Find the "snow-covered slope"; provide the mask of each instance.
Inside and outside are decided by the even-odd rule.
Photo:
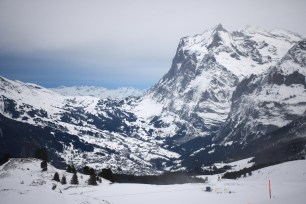
[[[107,204],[108,202],[102,199],[97,202],[97,200],[93,198],[89,198],[80,194],[78,195],[64,193],[67,189],[72,188],[76,189],[80,188],[89,190],[87,183],[89,176],[87,175],[78,174],[79,185],[71,185],[70,182],[73,174],[57,169],[50,165],[48,165],[48,169],[46,172],[42,172],[40,166],[41,161],[36,159],[26,158],[21,159],[12,159],[0,167],[0,193],[1,203],[11,204],[18,203],[28,204],[39,203],[51,204],[54,203],[96,203]],[[52,180],[55,172],[59,172],[60,178],[65,175],[67,181],[67,185],[63,185],[59,182]],[[101,186],[108,186],[110,182],[102,178],[102,182]],[[53,185],[57,187],[53,191],[52,189]]]
[[[58,172],[60,176],[66,175],[68,184],[72,175],[66,172],[55,168],[48,164],[48,172],[41,172],[40,161],[32,159],[11,159],[9,162],[0,167],[0,193],[1,203],[9,204],[22,203],[26,204],[39,203],[54,203],[79,204],[84,203],[91,204],[98,203],[104,204],[109,203],[116,204],[127,203],[138,204],[142,203],[153,204],[157,203],[180,204],[186,203],[195,204],[200,203],[204,201],[208,203],[217,204],[256,203],[262,204],[266,203],[285,204],[289,203],[304,204],[306,197],[305,193],[306,185],[306,160],[294,161],[272,166],[252,172],[252,176],[235,180],[217,179],[218,175],[208,176],[208,182],[204,184],[192,184],[170,185],[163,186],[159,185],[129,184],[112,184],[110,185],[108,181],[103,179],[97,186],[88,186],[86,182],[89,176],[78,173],[79,185],[61,184],[51,180],[55,172]],[[272,199],[269,198],[268,183],[268,179],[271,181]],[[205,192],[206,186],[212,187],[212,192]],[[56,185],[55,190],[52,190],[53,185]]]
[[[102,99],[110,98],[111,99],[124,99],[124,98],[132,96],[137,97],[141,96],[144,94],[144,90],[137,89],[130,87],[124,87],[116,89],[107,89],[103,87],[87,86],[76,86],[68,87],[63,86],[56,88],[52,88],[53,91],[60,93],[66,96],[91,96],[96,97]]]

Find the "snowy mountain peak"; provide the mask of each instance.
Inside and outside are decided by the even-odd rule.
[[[218,40],[222,40],[221,38],[222,34],[227,33],[229,32],[225,29],[223,27],[221,24],[219,24],[214,27],[210,29],[205,30],[202,34],[198,34],[193,36],[189,36],[181,38],[178,48],[182,47],[191,48],[193,48],[190,46],[197,45],[200,47],[205,47],[209,46],[209,44],[213,43],[213,42]]]
[[[221,23],[217,25],[213,28],[213,30],[218,31],[222,31],[227,32],[227,30],[223,28],[222,24]]]
[[[299,35],[292,32],[281,30],[273,30],[270,32],[258,27],[248,26],[241,31],[228,32],[220,25],[218,25],[213,28],[209,29],[198,35],[181,38],[170,72],[163,78],[168,78],[179,70],[182,66],[183,62],[189,59],[193,60],[196,63],[200,63],[205,57],[207,55],[213,56],[219,64],[223,66],[238,77],[240,80],[252,74],[259,74],[271,66],[276,65],[279,61],[295,43],[303,39]]]
[[[247,27],[241,32],[236,31],[231,33],[226,31],[221,24],[211,28],[198,35],[182,38],[180,41],[170,69],[158,83],[151,89],[146,97],[146,101],[151,100],[150,104],[158,104],[159,110],[150,115],[151,120],[155,115],[162,124],[166,127],[170,128],[171,124],[176,124],[176,131],[171,128],[170,135],[175,136],[177,131],[182,131],[181,138],[188,132],[193,135],[204,136],[210,135],[212,131],[216,131],[226,119],[230,110],[232,94],[239,81],[253,74],[259,75],[265,72],[269,67],[274,66],[282,59],[291,47],[294,46],[298,37],[294,35],[279,31],[280,35],[273,34],[260,28]]]

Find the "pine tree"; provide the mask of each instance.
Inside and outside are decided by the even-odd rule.
[[[91,174],[89,179],[88,180],[88,185],[97,185],[96,178],[95,174]]]
[[[61,179],[61,184],[65,185],[66,184],[67,184],[66,178],[64,174]]]
[[[77,175],[75,172],[72,177],[70,182],[71,184],[75,184],[75,185],[79,184]]]
[[[53,179],[54,180],[58,182],[60,182],[59,174],[56,172],[55,173]]]

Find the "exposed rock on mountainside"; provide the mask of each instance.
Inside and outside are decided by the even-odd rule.
[[[231,110],[228,118],[226,122],[218,135],[217,140],[222,138],[223,142],[230,141],[238,141],[242,144],[245,145],[254,140],[258,140],[262,136],[288,124],[292,121],[300,117],[306,110],[306,69],[305,65],[306,59],[306,40],[299,42],[292,48],[288,52],[276,66],[272,67],[262,74],[258,76],[253,75],[240,83],[237,87],[233,94]]]

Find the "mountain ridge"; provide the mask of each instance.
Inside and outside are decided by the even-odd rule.
[[[91,96],[96,97],[102,99],[106,98],[115,99],[123,99],[127,97],[138,97],[142,96],[145,92],[147,90],[143,90],[130,87],[123,87],[115,89],[108,89],[103,87],[91,86],[61,86],[56,88],[52,88],[50,89],[54,91],[62,94],[66,96]]]

